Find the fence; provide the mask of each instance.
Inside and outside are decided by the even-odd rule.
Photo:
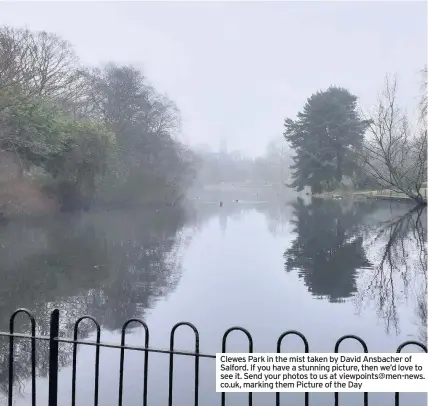
[[[125,350],[144,351],[143,402],[143,406],[147,406],[149,352],[169,354],[168,395],[168,406],[173,406],[173,385],[174,355],[180,355],[194,357],[194,406],[198,406],[200,397],[199,390],[199,362],[201,358],[215,359],[215,354],[204,354],[199,351],[199,332],[193,324],[186,322],[180,322],[172,327],[170,335],[170,349],[158,349],[149,347],[149,328],[144,321],[137,319],[131,319],[125,322],[122,328],[120,345],[101,342],[101,328],[97,321],[90,316],[82,316],[75,322],[73,339],[59,337],[59,329],[60,323],[59,310],[53,310],[50,317],[50,336],[36,336],[36,322],[34,317],[27,309],[19,309],[12,314],[10,319],[9,332],[0,332],[0,336],[9,336],[8,376],[8,406],[13,406],[14,372],[14,338],[26,338],[31,340],[31,405],[36,406],[36,340],[43,340],[49,342],[49,364],[48,383],[49,389],[48,406],[58,406],[58,348],[60,342],[73,344],[72,371],[72,394],[71,405],[75,406],[76,400],[76,369],[77,345],[86,345],[95,346],[95,371],[94,406],[98,406],[100,347],[120,349],[120,364],[118,388],[118,405],[122,406],[123,398],[123,378]],[[195,347],[194,352],[175,350],[174,345],[175,331],[182,326],[186,326],[193,330],[195,338]],[[137,323],[145,329],[145,341],[143,347],[125,345],[125,337],[128,327],[132,323]],[[78,340],[79,324],[84,320],[89,320],[93,322],[96,328],[96,341],[82,341]],[[16,316],[22,312],[29,317],[31,328],[31,334],[18,334],[14,332],[14,324]],[[248,338],[248,352],[253,352],[253,340],[251,334],[245,329],[241,327],[230,327],[223,335],[221,352],[226,352],[226,344],[228,335],[234,331],[241,331]],[[294,335],[300,337],[304,346],[305,353],[309,353],[309,345],[305,336],[298,331],[290,330],[281,334],[277,341],[277,353],[281,353],[281,346],[283,339],[287,336]],[[367,345],[360,337],[353,335],[345,335],[338,339],[334,347],[334,352],[338,354],[340,345],[344,340],[351,339],[358,341],[362,346],[364,353],[368,353]],[[397,348],[396,352],[400,353],[405,346],[416,345],[427,353],[427,346],[415,341],[406,341]],[[310,398],[309,393],[305,393],[303,405],[310,406]],[[221,393],[221,406],[226,406],[226,393]],[[280,393],[276,393],[275,406],[281,406]],[[334,392],[334,406],[339,406],[339,394]],[[400,394],[395,392],[395,406],[400,406]],[[363,406],[369,405],[368,393],[364,393]],[[248,393],[248,405],[252,406],[253,402],[252,393]]]

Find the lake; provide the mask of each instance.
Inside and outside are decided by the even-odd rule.
[[[36,317],[38,334],[49,335],[49,312],[60,308],[61,336],[72,337],[75,320],[82,315],[91,314],[102,326],[101,341],[120,343],[122,325],[129,318],[142,318],[150,328],[150,346],[168,349],[170,328],[177,322],[189,321],[199,329],[201,353],[220,353],[223,333],[231,326],[243,326],[253,336],[255,352],[275,352],[278,336],[286,330],[298,330],[308,338],[310,352],[332,352],[337,339],[346,334],[355,334],[364,339],[370,352],[395,352],[399,344],[408,340],[426,341],[426,229],[426,210],[412,210],[412,205],[375,201],[352,202],[340,200],[326,201],[305,199],[281,201],[255,194],[251,198],[246,195],[233,200],[228,194],[220,208],[219,199],[203,196],[192,199],[193,209],[163,209],[147,211],[110,211],[75,214],[60,214],[47,218],[19,219],[0,226],[0,330],[7,332],[11,313],[21,307],[30,309]],[[118,405],[119,350],[101,348],[99,406]],[[144,353],[127,351],[125,358],[123,405],[143,405]],[[94,346],[79,346],[77,354],[77,382],[76,405],[94,405]],[[168,405],[168,355],[151,353],[149,357],[148,398],[150,406]],[[192,357],[174,356],[174,406],[193,406],[194,364]],[[16,376],[15,405],[30,405],[30,361],[28,340],[17,340],[15,362]],[[201,359],[199,406],[220,405],[220,394],[215,393],[215,359]],[[60,343],[59,405],[71,405],[72,346]],[[47,403],[47,346],[42,342],[37,349],[37,398],[40,405]],[[0,403],[6,399],[8,339],[0,337]],[[175,348],[192,351],[195,344],[194,333],[187,327],[179,327],[175,337]],[[227,342],[227,352],[247,352],[248,341],[243,333],[231,332]],[[401,394],[401,405],[427,406],[426,394]],[[303,343],[296,337],[287,337],[282,344],[282,352],[303,352]],[[131,327],[125,341],[131,345],[144,345],[144,330]],[[339,394],[341,406],[363,405],[363,394]],[[333,406],[333,394],[310,394],[311,405]],[[393,405],[393,394],[369,394],[369,404]],[[303,394],[281,394],[282,405],[303,406]],[[253,404],[263,406],[275,405],[275,394],[254,394]],[[248,405],[248,394],[226,394],[226,405]],[[85,320],[80,326],[79,338],[95,339],[95,327]],[[340,352],[362,352],[361,344],[347,339],[340,346]],[[28,320],[18,315],[15,330],[28,333]],[[415,351],[415,347],[408,347],[405,352]]]

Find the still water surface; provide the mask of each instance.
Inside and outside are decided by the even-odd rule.
[[[346,334],[357,334],[365,340],[370,352],[394,352],[399,344],[407,340],[426,340],[426,259],[425,255],[426,211],[416,210],[409,213],[413,206],[381,202],[301,201],[281,203],[259,200],[229,202],[220,207],[217,201],[197,200],[189,214],[172,209],[147,212],[110,212],[61,215],[47,219],[14,221],[0,228],[0,330],[8,330],[8,318],[17,307],[29,308],[36,316],[39,334],[48,335],[51,309],[59,308],[61,313],[61,336],[73,337],[73,322],[82,315],[91,314],[102,324],[101,341],[120,343],[120,328],[128,318],[138,317],[146,321],[150,329],[150,345],[168,349],[170,328],[177,322],[189,321],[199,329],[201,352],[220,352],[223,332],[231,326],[240,326],[249,330],[253,336],[255,352],[275,352],[278,335],[287,330],[298,330],[308,338],[311,352],[332,352],[337,339]],[[99,406],[118,405],[119,349],[101,349]],[[148,398],[150,406],[168,405],[168,355],[149,354]],[[125,363],[123,405],[142,405],[144,353],[127,352]],[[76,405],[93,405],[94,347],[79,346],[77,360],[77,388]],[[174,406],[193,406],[194,362],[190,357],[177,356],[174,360]],[[18,339],[15,361],[17,382],[15,405],[30,405],[30,363],[28,342]],[[220,406],[220,394],[215,393],[214,360],[202,358],[200,370],[200,406]],[[61,406],[71,404],[72,346],[60,344],[59,402]],[[41,343],[37,353],[38,371],[37,396],[40,406],[47,402],[47,348]],[[0,403],[4,400],[7,387],[7,339],[0,338]],[[180,327],[176,332],[175,348],[189,350],[194,349],[194,335],[188,327]],[[228,352],[246,352],[249,343],[241,332],[232,332],[227,343]],[[426,394],[402,394],[402,405],[427,406]],[[283,340],[282,352],[304,352],[298,337]],[[333,404],[333,394],[311,394],[311,405],[328,406]],[[370,404],[393,405],[393,394],[369,394]],[[274,406],[275,394],[254,394],[253,405]],[[362,394],[340,394],[341,404],[351,406],[362,405]],[[281,394],[282,404],[294,406],[303,405],[303,394]],[[143,345],[145,336],[142,330],[135,327],[126,338],[128,344]],[[248,404],[248,394],[227,394],[227,405],[241,406]],[[80,337],[93,340],[95,332],[92,324],[83,322]],[[358,343],[346,340],[339,349],[343,352],[362,351]],[[17,317],[16,330],[24,332],[27,325],[24,318]]]

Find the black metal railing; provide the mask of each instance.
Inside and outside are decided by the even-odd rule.
[[[36,322],[34,316],[26,309],[19,309],[10,316],[9,332],[0,332],[0,337],[9,337],[8,372],[8,406],[13,406],[14,384],[14,356],[15,338],[25,338],[31,340],[31,406],[36,406],[36,341],[43,341],[48,343],[49,347],[48,372],[48,381],[49,389],[47,406],[58,406],[58,375],[59,343],[68,343],[73,345],[72,366],[72,406],[76,405],[76,371],[77,349],[78,345],[96,346],[95,356],[94,398],[93,402],[94,406],[99,406],[99,377],[100,347],[120,349],[119,379],[118,388],[119,395],[118,404],[122,406],[123,402],[123,379],[125,350],[138,351],[144,352],[143,400],[143,406],[147,406],[149,353],[160,353],[169,354],[168,397],[168,406],[173,406],[173,385],[174,355],[181,355],[194,357],[194,395],[193,406],[199,406],[199,362],[201,358],[215,359],[215,354],[206,354],[200,352],[199,332],[193,324],[186,322],[180,322],[173,326],[170,335],[170,349],[160,349],[149,347],[149,329],[146,323],[139,319],[131,319],[125,322],[121,330],[121,345],[101,342],[101,328],[98,322],[91,316],[80,317],[74,324],[74,330],[73,339],[59,337],[60,318],[58,309],[53,310],[50,317],[50,332],[49,336],[36,335]],[[194,352],[176,350],[174,346],[175,332],[181,326],[187,326],[194,332],[195,340]],[[143,327],[145,334],[144,346],[127,346],[125,338],[128,327],[131,323],[136,323]],[[96,327],[96,341],[83,341],[78,339],[79,325],[83,320],[90,320]],[[225,354],[227,338],[232,331],[240,331],[248,338],[248,352],[253,353],[253,339],[251,335],[244,327],[231,327],[223,334],[221,352]],[[31,330],[29,334],[14,333],[15,316],[22,313],[29,317]],[[287,336],[293,335],[298,337],[302,340],[305,353],[309,353],[309,344],[305,336],[298,331],[290,330],[281,334],[277,341],[277,353],[281,353],[282,340]],[[362,346],[364,353],[368,353],[367,345],[360,337],[353,335],[345,335],[338,339],[334,347],[334,352],[338,354],[340,344],[345,340],[350,339],[358,341]],[[414,345],[427,352],[427,346],[415,341],[406,341],[397,348],[396,352],[400,353],[405,346]],[[310,406],[310,398],[309,393],[305,392],[303,405]],[[339,395],[336,391],[334,395],[334,406],[339,406]],[[221,393],[221,406],[226,406],[226,393]],[[400,406],[400,393],[395,393],[395,406]],[[363,406],[369,405],[368,393],[364,393]],[[281,406],[280,392],[276,396],[275,406]],[[248,405],[252,406],[253,402],[252,393],[248,393]]]

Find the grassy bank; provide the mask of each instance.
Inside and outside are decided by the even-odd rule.
[[[403,193],[398,193],[389,189],[385,189],[381,190],[338,190],[330,192],[326,192],[318,194],[314,194],[313,197],[330,199],[353,198],[377,199],[397,201],[411,201],[412,199]],[[427,188],[424,188],[420,190],[422,195],[427,201]]]

